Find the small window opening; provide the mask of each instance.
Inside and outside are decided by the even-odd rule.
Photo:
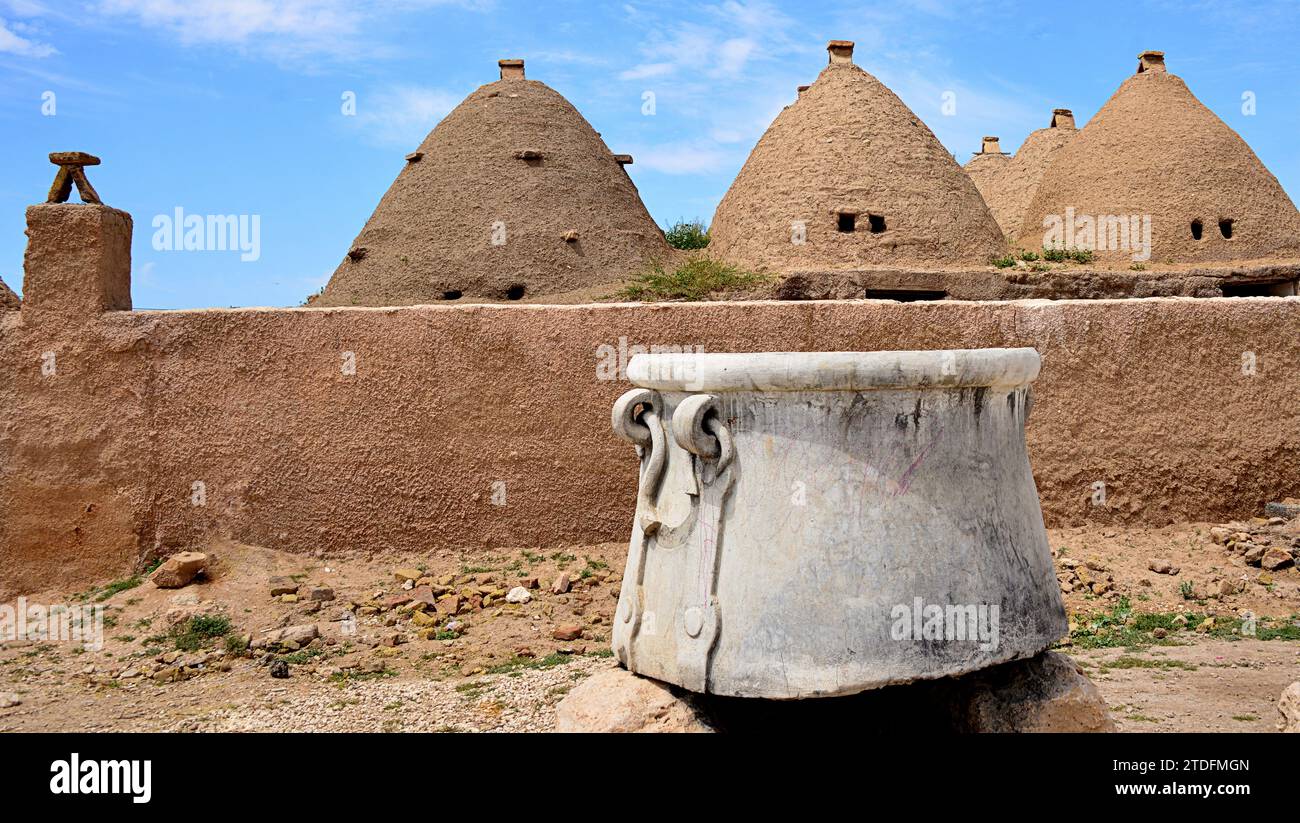
[[[1221,284],[1221,292],[1224,297],[1283,297],[1296,295],[1298,282],[1293,280],[1285,281],[1263,282],[1248,282],[1226,283]]]
[[[886,231],[886,223],[883,215],[870,214],[868,217],[869,221],[869,229],[872,234],[879,234]]]
[[[948,293],[944,290],[896,289],[883,289],[867,288],[865,296],[869,299],[892,300],[900,302],[912,302],[942,300],[947,299]]]
[[[1233,219],[1221,219],[1218,224],[1220,232],[1223,238],[1230,239],[1233,237]]]
[[[856,221],[857,215],[853,213],[841,212],[837,214],[837,231],[844,233],[853,233],[856,229]]]
[[[512,300],[519,300],[523,298],[525,294],[526,288],[523,284],[516,284],[509,287],[506,292],[507,299]]]
[[[1203,225],[1201,220],[1197,219],[1191,222],[1191,233],[1194,240],[1201,240],[1203,235]]]
[[[461,298],[463,294],[461,290],[447,290],[442,293],[442,299],[447,300],[457,300]]]

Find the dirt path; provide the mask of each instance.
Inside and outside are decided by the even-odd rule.
[[[1152,647],[1142,650],[1110,649],[1075,652],[1074,656],[1105,697],[1121,732],[1276,732],[1279,719],[1277,700],[1286,686],[1300,678],[1300,641],[1202,640],[1183,646]]]
[[[103,648],[24,640],[0,643],[0,731],[546,731],[554,725],[554,705],[582,678],[613,663],[608,652],[608,628],[617,600],[625,545],[614,543],[546,551],[523,549],[425,557],[310,558],[234,544],[209,547],[216,558],[210,578],[174,591],[136,580],[104,581],[82,593],[49,592],[28,597],[28,603],[101,603],[107,607]],[[1209,524],[1188,524],[1158,530],[1078,529],[1053,531],[1050,536],[1073,625],[1066,651],[1080,661],[1107,699],[1122,731],[1272,731],[1278,722],[1276,702],[1283,688],[1300,677],[1300,575],[1292,565],[1265,573],[1211,538]],[[460,598],[454,614],[405,602],[424,585],[440,599]],[[308,626],[311,638],[277,647],[257,647],[268,632]],[[1258,616],[1263,640],[1242,636],[1243,617]],[[1156,574],[1148,569],[1152,557],[1170,560],[1179,574]],[[523,586],[528,602],[509,603],[505,594]],[[286,663],[288,678],[271,677],[271,662]],[[296,594],[278,596],[287,577]],[[397,572],[419,577],[408,586]]]

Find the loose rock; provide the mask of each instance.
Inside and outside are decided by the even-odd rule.
[[[670,732],[708,733],[714,731],[690,697],[683,693],[676,693],[666,684],[636,675],[620,668],[593,675],[572,690],[558,705],[556,731],[563,733],[606,732],[611,733]]]
[[[1288,551],[1278,548],[1271,548],[1264,552],[1260,560],[1260,567],[1266,570],[1273,571],[1291,565],[1293,561],[1292,555]]]
[[[1048,651],[1028,660],[1016,661],[971,674],[939,686],[952,714],[955,730],[965,732],[1108,732],[1116,730],[1107,704],[1096,687],[1069,658],[1055,652]]]
[[[180,552],[171,556],[151,574],[149,579],[159,588],[170,589],[185,587],[201,572],[205,569],[208,562],[208,556],[200,552]]]
[[[269,584],[271,597],[278,597],[289,594],[297,594],[299,589],[299,584],[289,577],[281,576],[271,577]]]
[[[1282,722],[1280,730],[1286,733],[1300,733],[1300,680],[1289,685],[1283,692],[1278,702],[1278,710],[1282,717]]]
[[[1158,574],[1175,575],[1179,574],[1180,568],[1173,565],[1168,559],[1152,559],[1148,565],[1148,569]]]
[[[582,637],[583,631],[583,627],[578,624],[565,624],[556,627],[552,635],[554,639],[562,641],[571,641]]]

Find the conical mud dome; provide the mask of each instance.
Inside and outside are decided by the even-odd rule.
[[[616,281],[639,269],[647,259],[671,255],[663,234],[648,213],[623,166],[631,158],[614,155],[579,112],[559,94],[542,83],[524,79],[523,61],[501,61],[502,79],[479,88],[442,120],[413,154],[364,227],[321,296],[312,305],[404,305],[456,299],[512,299],[564,292]]]
[[[21,308],[21,301],[13,291],[0,279],[0,311],[7,310],[17,310]]]
[[[760,140],[714,214],[710,253],[739,265],[785,273],[795,270],[838,270],[905,265],[944,268],[983,266],[1006,249],[1002,234],[975,187],[942,144],[909,108],[877,79],[851,63],[852,42],[831,41],[831,63],[805,92],[779,115]]]
[[[999,137],[986,135],[983,139],[980,151],[974,154],[963,168],[973,181],[999,226],[1006,233],[1005,216],[999,211],[999,205],[1008,199],[1005,181],[1012,164],[1011,156],[1001,151]]]
[[[1013,238],[1018,235],[1027,209],[1046,171],[1058,152],[1078,134],[1072,112],[1067,109],[1055,109],[1049,127],[1034,131],[1027,137],[1013,156],[1002,154],[988,154],[986,150],[972,156],[965,168],[972,178],[996,220],[1006,235]]]
[[[1151,262],[1158,264],[1294,258],[1300,255],[1300,214],[1274,177],[1235,131],[1200,103],[1179,77],[1166,72],[1162,52],[1142,53],[1137,74],[1125,81],[1079,135],[1056,154],[1025,214],[1019,233],[1019,244],[1032,250],[1043,246],[1048,233],[1058,222],[1074,228],[1075,246],[1083,246],[1089,232],[1095,232],[1098,261],[1127,265],[1133,260],[1134,237],[1124,249],[1120,228],[1139,226],[1150,216]]]

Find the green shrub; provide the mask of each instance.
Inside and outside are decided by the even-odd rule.
[[[228,635],[232,628],[229,618],[222,615],[197,615],[172,629],[170,637],[176,649],[182,651],[195,651],[208,645],[214,639]]]
[[[683,250],[696,250],[708,247],[710,240],[709,232],[698,218],[689,222],[680,220],[669,227],[665,232],[665,236],[669,245],[675,248]]]
[[[616,294],[621,299],[639,301],[672,300],[703,300],[715,292],[750,288],[768,280],[765,276],[746,271],[739,268],[707,257],[693,257],[670,272],[665,269],[662,263],[655,261],[628,285]]]

